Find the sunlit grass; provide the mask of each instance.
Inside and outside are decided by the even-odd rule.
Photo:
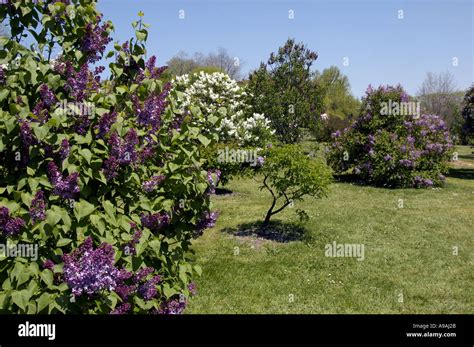
[[[233,191],[232,195],[214,196],[214,204],[220,215],[216,226],[195,242],[196,259],[203,269],[202,277],[197,280],[199,293],[190,303],[187,313],[474,313],[473,299],[474,267],[474,179],[453,170],[445,189],[386,189],[339,183],[332,184],[328,198],[318,200],[310,198],[275,216],[275,220],[287,225],[299,225],[295,209],[304,208],[312,219],[301,225],[307,230],[302,240],[283,243],[250,236],[240,237],[231,233],[242,229],[241,225],[263,220],[271,199],[267,192],[258,190],[258,184],[252,179],[238,179],[231,182],[227,188]],[[355,258],[333,258],[324,256],[324,246],[334,241],[341,243],[360,243],[365,245],[365,260],[359,261]],[[464,161],[474,163],[471,148],[463,147],[458,150]],[[457,163],[456,168],[469,169]]]

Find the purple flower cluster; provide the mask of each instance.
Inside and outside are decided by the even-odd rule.
[[[135,293],[136,293],[137,289],[138,286],[135,284],[130,285],[124,284],[119,284],[115,289],[115,291],[120,297],[123,301],[127,301],[129,297]]]
[[[14,218],[10,216],[9,208],[5,207],[0,207],[0,230],[3,234],[5,236],[9,237],[18,235],[25,223],[23,219],[18,217],[19,218]]]
[[[136,162],[138,158],[138,155],[135,148],[139,143],[138,135],[135,129],[131,128],[125,136],[124,140],[121,139],[116,132],[111,135],[108,142],[110,147],[110,155],[108,159],[104,162],[104,166],[103,170],[108,180],[115,178],[118,174],[119,166],[123,166],[131,164]]]
[[[42,266],[44,269],[48,269],[52,271],[55,265],[55,264],[52,260],[48,259],[42,264]]]
[[[149,180],[144,182],[142,186],[143,191],[147,193],[149,193],[155,190],[158,185],[162,183],[165,179],[166,177],[163,175],[155,175]]]
[[[117,118],[117,112],[113,111],[103,115],[99,121],[97,126],[95,127],[98,131],[97,137],[103,139],[109,132],[111,128],[111,127],[115,122]]]
[[[413,168],[415,167],[415,163],[412,161],[408,159],[402,159],[398,161],[400,162],[399,163],[403,166],[407,167],[408,168]]]
[[[194,232],[194,237],[197,237],[202,235],[204,230],[210,228],[214,227],[217,220],[218,214],[218,212],[205,212],[196,226],[196,228]]]
[[[163,302],[160,307],[160,309],[156,312],[159,314],[170,314],[174,315],[183,313],[187,303],[186,302],[185,300],[173,299],[172,300],[168,300]]]
[[[64,73],[66,80],[65,89],[73,99],[77,102],[83,102],[92,91],[97,91],[99,88],[99,78],[90,71],[87,63],[83,64],[77,72],[68,60],[65,64]],[[101,71],[96,69],[96,73]]]
[[[264,163],[265,160],[264,157],[260,156],[258,156],[256,162],[257,162],[257,166],[260,167],[262,167]]]
[[[40,94],[43,102],[45,106],[49,108],[57,103],[57,99],[55,95],[50,88],[46,84],[42,84],[40,87]]]
[[[158,130],[161,124],[161,116],[168,104],[167,97],[171,88],[171,84],[169,82],[164,85],[163,90],[159,95],[152,95],[144,101],[143,107],[141,104],[138,96],[134,95],[132,96],[132,100],[134,107],[134,111],[137,117],[138,124],[144,127],[151,127],[151,130],[154,131]]]
[[[215,170],[208,170],[207,173],[207,179],[210,187],[209,189],[209,193],[211,194],[215,194],[215,190],[218,183],[220,179],[221,173],[221,171],[217,169]],[[212,176],[213,172],[216,176],[216,180],[214,183],[214,180]]]
[[[432,180],[430,179],[426,179],[419,176],[416,176],[414,179],[414,186],[417,187],[432,187],[434,184]]]
[[[146,69],[150,72],[150,78],[154,79],[158,79],[161,75],[161,74],[169,67],[165,66],[159,68],[155,67],[156,61],[156,56],[152,55],[148,60],[145,65]]]
[[[28,120],[24,119],[20,121],[20,137],[22,141],[23,146],[28,147],[34,145],[38,143],[37,139],[35,138],[33,134]]]
[[[147,301],[151,300],[152,299],[157,295],[157,291],[156,286],[160,281],[161,283],[161,278],[159,275],[155,276],[151,279],[147,281],[143,284],[138,287],[138,293]]]
[[[139,229],[135,223],[131,222],[130,225],[133,231],[134,229],[135,231],[132,241],[129,242],[124,245],[124,251],[126,255],[135,255],[136,253],[135,245],[139,243],[139,239],[140,239],[142,235],[142,231]]]
[[[110,156],[117,158],[119,165],[128,165],[132,163],[136,162],[137,158],[135,147],[139,142],[136,130],[132,128],[127,133],[123,141],[120,138],[117,133],[113,133],[110,137],[109,142],[110,147],[111,145]]]
[[[0,66],[0,85],[4,85],[6,80],[6,77],[4,69]]]
[[[127,303],[123,303],[115,308],[110,314],[117,315],[125,314],[129,312],[131,309],[131,304]]]
[[[188,284],[188,289],[191,295],[193,295],[193,296],[197,294],[197,290],[196,285],[193,281],[192,283]]]
[[[169,129],[168,133],[169,131],[170,136],[172,135],[172,131],[175,130],[178,132],[180,132],[182,125],[187,114],[186,115],[186,112],[182,114],[176,114],[170,125]]]
[[[61,160],[63,160],[67,158],[69,156],[70,152],[70,145],[68,140],[67,139],[63,139],[59,150],[59,156]]]
[[[119,165],[118,159],[112,156],[113,157],[109,157],[104,163],[104,166],[103,170],[105,175],[108,180],[112,180],[114,178],[118,175]]]
[[[149,229],[154,233],[158,233],[159,232],[167,226],[169,225],[170,221],[170,216],[166,213],[153,213],[155,214],[150,214],[148,215],[142,214],[141,218],[141,222],[143,226],[148,228]]]
[[[155,153],[154,146],[154,142],[150,141],[142,147],[141,151],[139,153],[140,162],[143,163],[144,163],[149,159],[153,157]]]
[[[65,281],[71,289],[73,294],[77,296],[84,294],[92,295],[103,290],[114,290],[121,279],[121,273],[114,265],[114,251],[111,245],[103,242],[98,248],[94,250],[92,237],[88,237],[82,245],[71,253],[63,255],[62,259],[64,263],[63,272]]]
[[[120,149],[120,150],[117,154],[117,156],[121,165],[127,165],[133,162],[137,162],[137,154],[135,150],[135,146],[139,144],[139,141],[136,129],[130,128],[125,137],[124,142]]]
[[[43,221],[46,217],[46,210],[45,212],[46,205],[45,201],[44,192],[40,189],[35,195],[31,203],[29,213],[32,224],[34,224],[38,221]]]
[[[81,44],[81,48],[85,53],[88,57],[88,62],[92,63],[96,62],[100,60],[103,54],[108,43],[112,41],[107,32],[110,25],[106,23],[100,26],[101,16],[96,16],[96,23],[92,24],[92,23],[87,24],[85,32],[84,38]]]
[[[58,169],[54,162],[48,162],[48,177],[50,181],[54,187],[53,194],[57,195],[64,199],[75,199],[79,193],[80,189],[78,185],[78,181],[79,173],[71,173],[68,177],[64,178]]]
[[[150,279],[149,277],[155,270],[151,267],[145,267],[140,269],[134,274],[125,270],[122,270],[122,274],[117,282],[117,287],[113,290],[119,295],[123,302],[128,302],[131,295],[138,294],[147,301],[151,300],[156,297],[158,293],[156,285],[160,283],[162,279],[160,275],[153,275]],[[131,282],[126,283],[127,279],[131,279]]]
[[[155,270],[151,267],[144,267],[146,268],[142,268],[136,272],[136,273],[133,277],[133,279],[134,283],[138,283],[140,282],[153,272]]]

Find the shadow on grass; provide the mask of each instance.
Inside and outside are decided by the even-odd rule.
[[[232,190],[224,188],[215,188],[215,194],[218,195],[231,195],[235,193]]]
[[[266,228],[261,228],[262,222],[256,222],[244,223],[232,228],[225,228],[221,231],[236,236],[253,236],[265,239],[284,243],[292,241],[298,241],[307,239],[307,230],[300,226],[294,224],[277,221],[271,221]]]
[[[361,178],[354,174],[344,173],[346,174],[334,174],[333,177],[335,182],[353,184],[353,185],[364,186],[380,187],[375,185],[369,184],[366,182],[360,179]],[[391,188],[389,187],[381,187],[383,188]]]
[[[460,159],[467,160],[474,160],[474,151],[473,154],[462,155],[458,155],[459,160]]]
[[[450,168],[449,172],[447,176],[450,177],[461,179],[474,179],[474,168]]]

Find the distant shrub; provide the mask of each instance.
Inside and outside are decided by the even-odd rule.
[[[398,187],[424,187],[439,186],[444,184],[452,146],[450,136],[444,121],[439,116],[433,115],[401,114],[395,111],[395,106],[400,105],[399,111],[404,103],[409,101],[408,96],[401,87],[382,86],[374,90],[369,86],[362,103],[362,114],[353,123],[350,127],[332,134],[333,139],[328,158],[330,164],[336,172],[344,172],[348,170],[364,182],[381,186]],[[393,112],[387,112],[388,105],[393,105]]]

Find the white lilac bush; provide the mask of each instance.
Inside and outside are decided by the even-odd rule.
[[[265,115],[251,112],[251,106],[247,103],[248,95],[244,88],[240,87],[236,81],[232,79],[226,74],[220,72],[210,73],[201,71],[195,74],[178,76],[173,80],[173,90],[177,92],[179,108],[183,111],[191,105],[200,109],[203,115],[202,119],[190,120],[197,126],[219,135],[219,142],[205,149],[205,155],[207,159],[206,165],[210,177],[215,173],[215,178],[212,182],[216,185],[220,182],[224,184],[233,176],[243,172],[250,166],[257,153],[273,138],[274,130],[272,130],[270,122]],[[234,152],[244,152],[249,160],[243,163],[231,156],[226,156],[229,160],[221,161],[220,153],[229,151]]]
[[[199,122],[205,122],[207,117],[213,117],[217,116],[221,118],[220,122],[215,122],[216,126],[216,131],[219,133],[220,143],[235,143],[241,146],[257,146],[270,139],[274,132],[271,128],[270,122],[263,114],[253,113],[250,111],[251,107],[246,102],[248,95],[244,88],[240,87],[236,81],[230,78],[227,74],[218,72],[212,73],[206,73],[202,71],[193,75],[187,75],[177,76],[173,82],[173,88],[182,93],[180,106],[183,109],[191,104],[200,108],[206,119]]]

